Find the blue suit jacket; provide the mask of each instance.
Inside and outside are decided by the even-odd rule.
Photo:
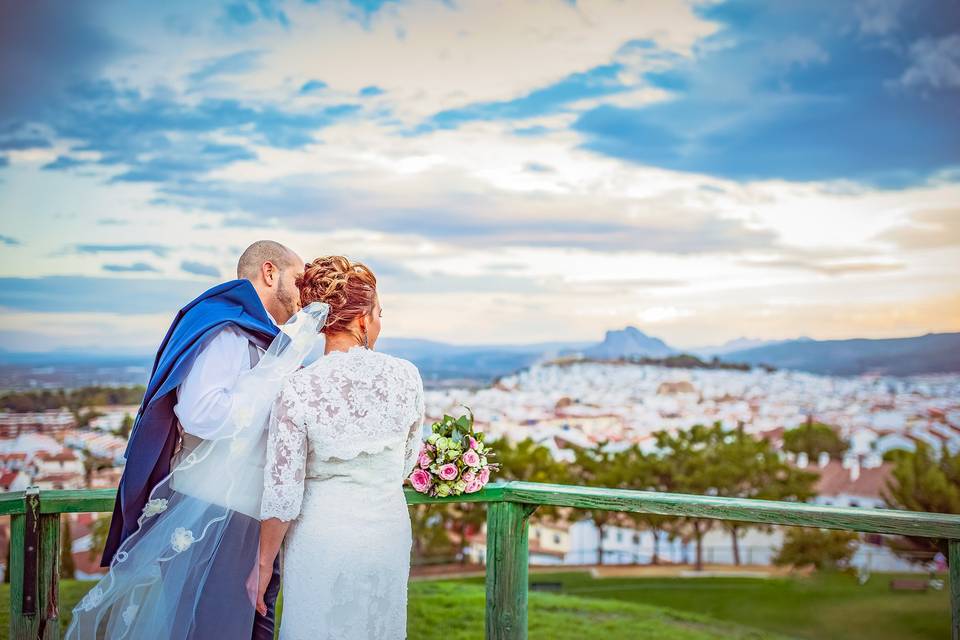
[[[126,465],[119,485],[112,521],[101,564],[108,567],[118,548],[137,528],[137,521],[152,489],[170,472],[170,462],[179,437],[174,409],[176,402],[176,390],[188,373],[194,358],[203,346],[219,331],[231,324],[237,326],[262,347],[267,347],[279,331],[268,315],[251,282],[247,280],[234,280],[211,288],[180,310],[159,348],[147,389],[132,430],[126,453]]]

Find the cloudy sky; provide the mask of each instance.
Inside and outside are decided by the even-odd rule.
[[[152,350],[176,309],[207,286],[232,277],[238,253],[252,240],[273,237],[307,257],[338,252],[368,262],[380,276],[386,335],[480,343],[599,338],[605,329],[631,324],[680,346],[711,344],[745,335],[760,338],[901,336],[960,329],[960,4],[936,0],[628,1],[419,0],[164,2],[1,2],[0,27],[0,348],[36,351],[62,347]]]

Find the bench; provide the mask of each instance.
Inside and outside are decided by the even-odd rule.
[[[926,591],[929,586],[928,580],[910,579],[892,579],[889,584],[892,591]]]

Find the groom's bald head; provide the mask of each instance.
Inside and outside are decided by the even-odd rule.
[[[253,243],[245,250],[238,261],[237,270],[237,278],[250,280],[254,286],[266,309],[277,323],[283,323],[300,308],[299,293],[295,283],[297,277],[303,272],[304,264],[302,258],[290,249],[276,241],[262,240]]]
[[[277,242],[269,240],[261,240],[253,243],[243,252],[238,261],[237,268],[237,277],[241,279],[247,279],[255,281],[264,263],[269,262],[281,269],[296,264],[301,265],[302,261],[292,250]]]

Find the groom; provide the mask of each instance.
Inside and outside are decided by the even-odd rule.
[[[205,439],[210,439],[230,412],[233,389],[241,373],[251,368],[279,331],[277,325],[285,322],[301,308],[295,280],[304,270],[304,262],[296,253],[279,243],[263,240],[250,245],[240,257],[237,268],[238,279],[215,286],[181,309],[158,350],[152,374],[128,443],[125,467],[118,490],[112,522],[101,564],[108,567],[120,545],[137,529],[137,523],[151,491],[181,459]],[[254,640],[273,638],[275,601],[279,590],[279,569],[276,563],[266,598],[268,607],[267,616],[256,614],[252,636]]]

